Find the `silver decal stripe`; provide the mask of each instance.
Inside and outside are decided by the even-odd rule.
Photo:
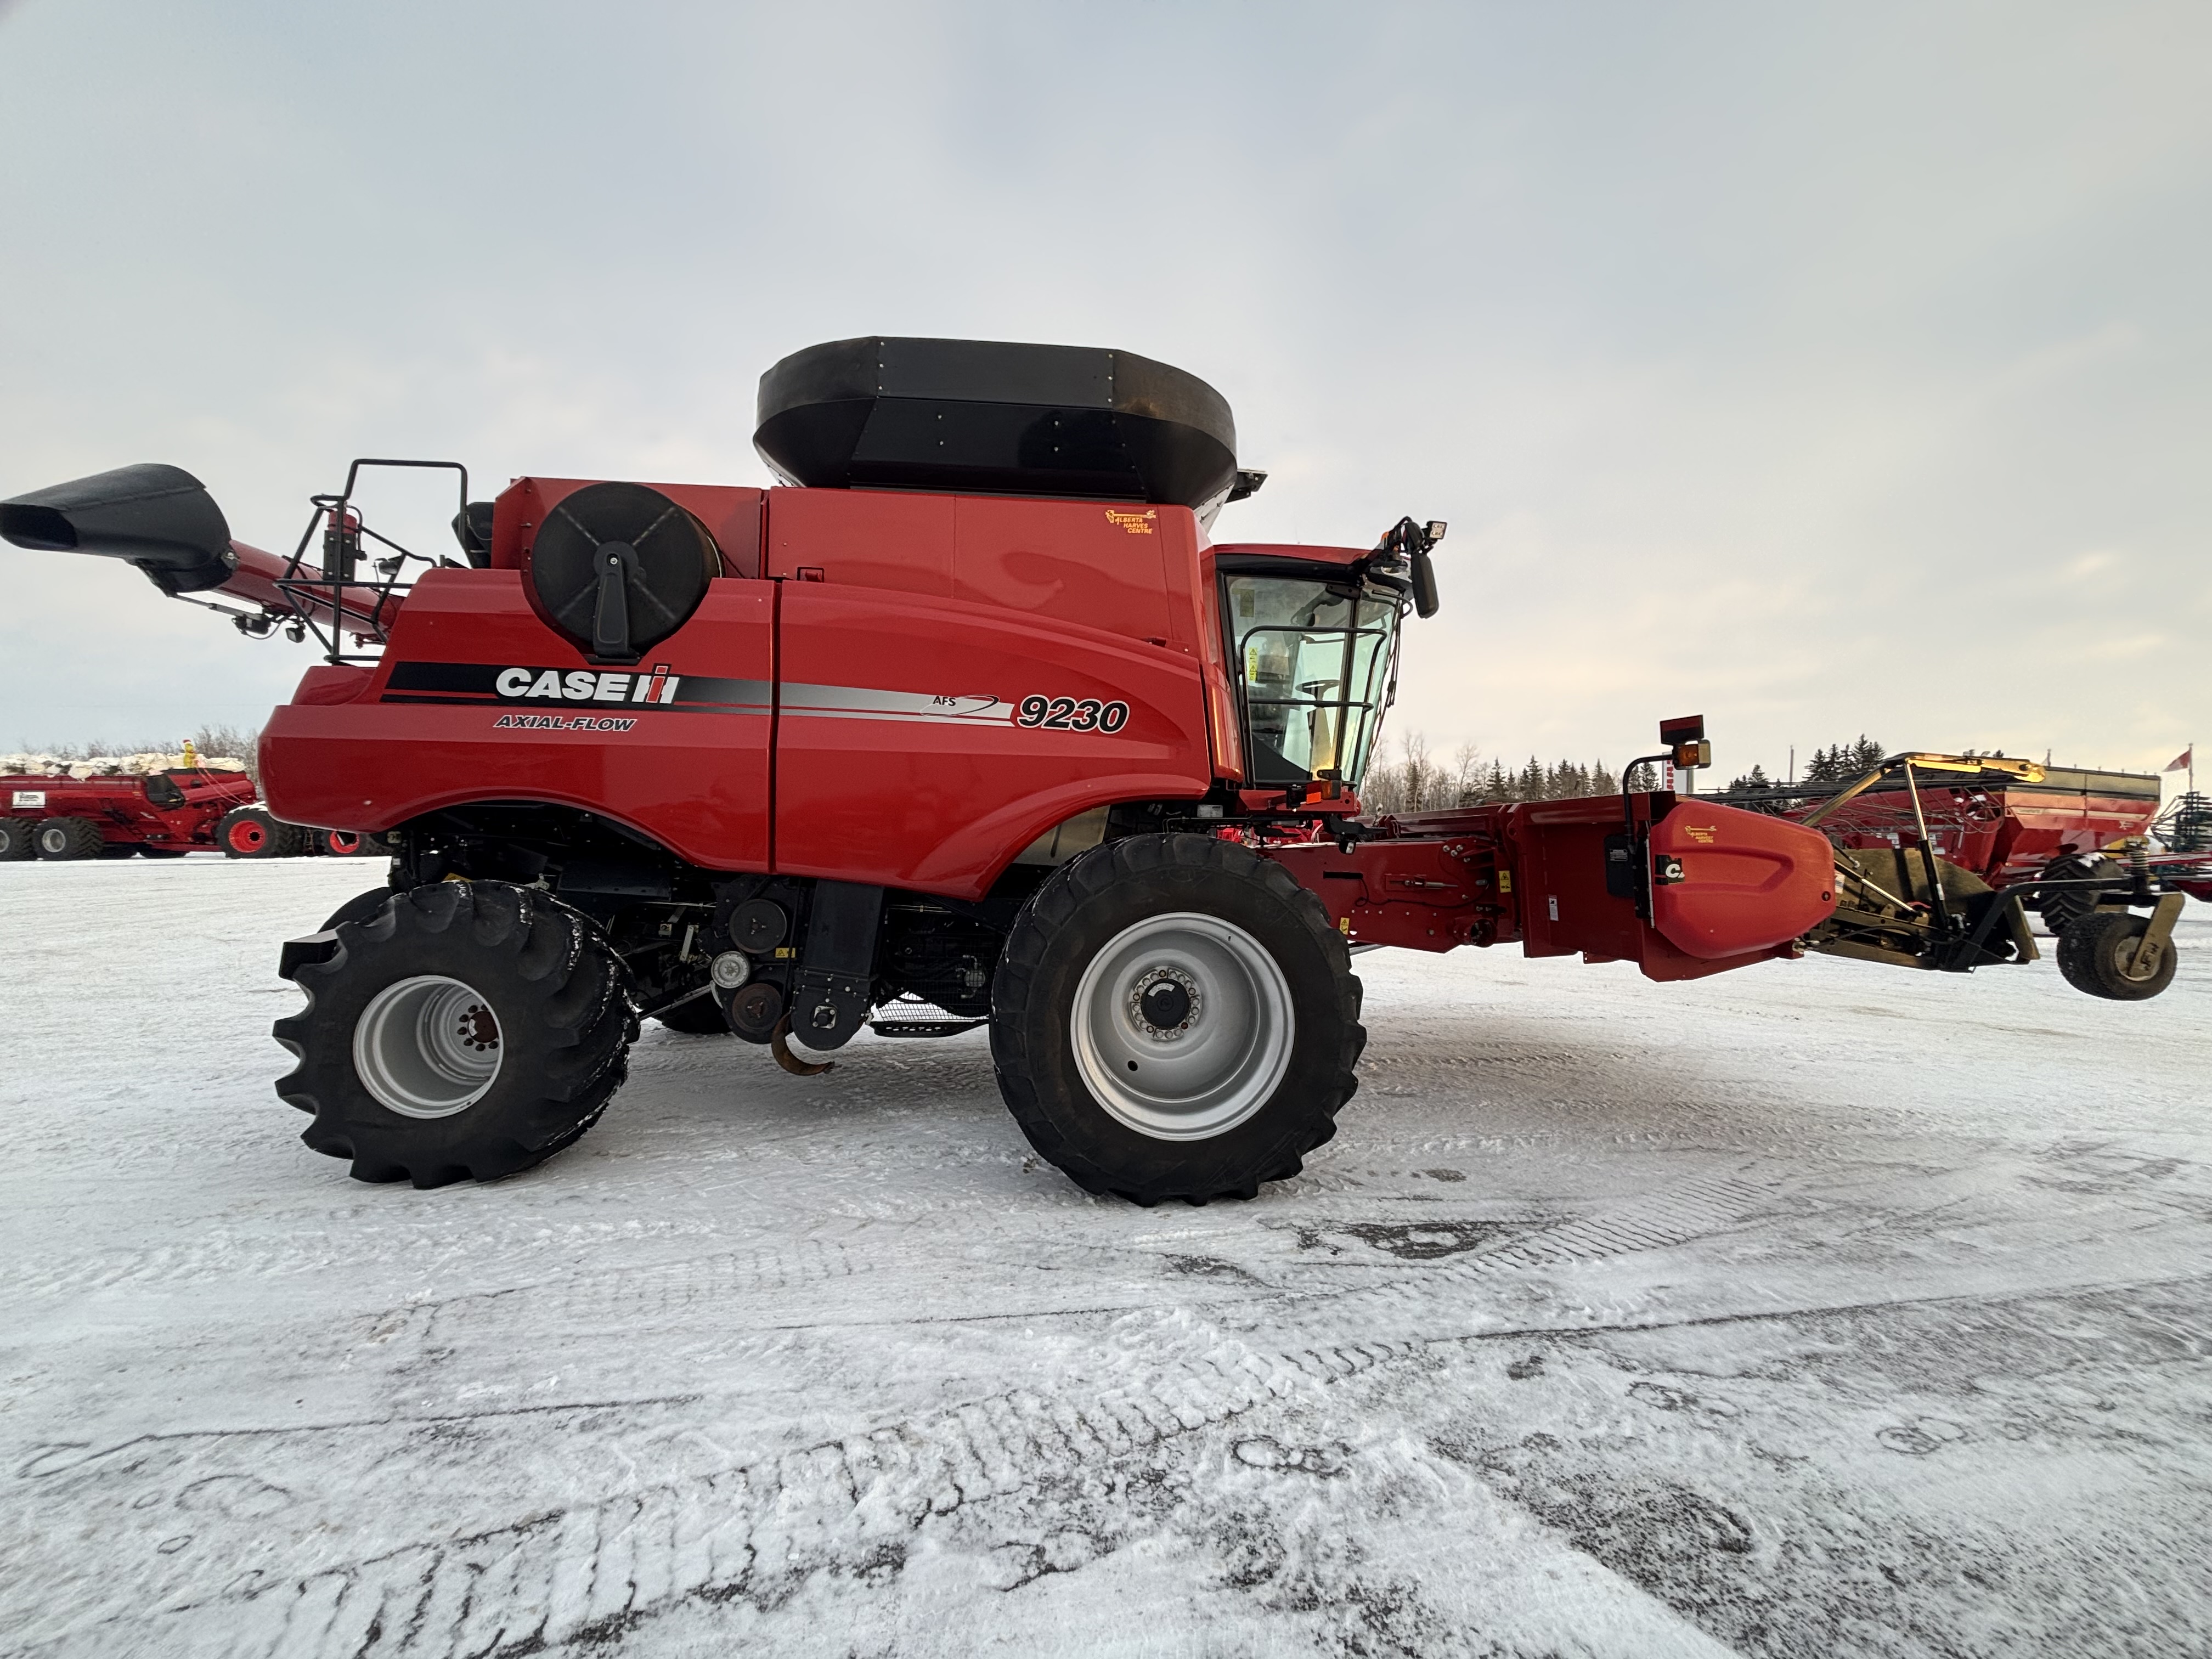
[[[887,720],[960,724],[1006,724],[1012,720],[1013,706],[994,696],[979,694],[947,695],[830,685],[786,684],[781,690],[781,710],[785,716]]]

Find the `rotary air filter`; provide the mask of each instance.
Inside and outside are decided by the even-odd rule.
[[[629,661],[672,634],[691,615],[705,595],[708,580],[722,573],[719,552],[707,531],[690,513],[659,491],[633,483],[600,483],[578,489],[556,503],[538,531],[531,554],[528,576],[544,612],[554,626],[597,659]]]

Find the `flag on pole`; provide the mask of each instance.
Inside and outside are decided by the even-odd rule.
[[[2187,770],[2193,767],[2193,744],[2162,769],[2166,772]]]

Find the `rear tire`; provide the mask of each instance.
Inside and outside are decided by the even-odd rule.
[[[388,856],[391,851],[389,845],[380,837],[370,833],[326,830],[319,830],[312,832],[316,851],[327,855],[340,857],[368,857]]]
[[[1139,1204],[1255,1196],[1261,1184],[1297,1174],[1304,1155],[1334,1136],[1335,1114],[1357,1089],[1353,1066],[1364,1044],[1358,980],[1322,906],[1279,865],[1211,836],[1172,834],[1115,840],[1066,864],[1024,906],[1001,955],[993,989],[992,1052],[1002,1096],[1033,1147],[1088,1192],[1117,1194]]]
[[[304,1010],[276,1024],[273,1033],[300,1064],[276,1085],[278,1097],[314,1117],[301,1139],[315,1151],[350,1160],[355,1178],[434,1187],[464,1179],[491,1181],[532,1166],[576,1140],[595,1122],[626,1077],[626,1046],[636,1036],[620,963],[587,920],[541,893],[496,883],[445,882],[395,895],[370,920],[341,921],[327,960],[296,964],[290,975],[309,999]]]
[[[37,854],[40,859],[60,861],[101,858],[105,843],[98,824],[82,817],[65,817],[45,819],[38,823],[34,835]]]
[[[37,820],[11,817],[0,817],[0,862],[31,860],[36,856],[34,840]]]
[[[295,857],[310,849],[307,831],[278,819],[264,808],[243,806],[227,814],[217,823],[216,843],[229,857],[245,859]]]
[[[2176,953],[2170,939],[2156,968],[2145,978],[2132,977],[2130,971],[2138,943],[2148,933],[2148,919],[2128,911],[2100,910],[2070,922],[2062,937],[2057,956],[2062,974],[2077,990],[2109,1000],[2139,1000],[2157,996],[2171,984],[2176,969]]]
[[[385,887],[367,890],[345,902],[323,922],[320,932],[333,931],[348,922],[367,922],[380,915],[394,896],[393,889]]]
[[[2039,909],[2046,927],[2054,934],[2063,937],[2071,923],[2096,910],[2097,889],[2069,886],[2049,891],[2039,900]],[[2065,854],[2049,862],[2039,874],[2041,879],[2069,881],[2095,878],[2110,878],[2115,885],[2120,881],[2120,868],[2113,860],[2081,854]]]

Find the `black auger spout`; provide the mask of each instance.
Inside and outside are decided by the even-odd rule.
[[[173,596],[215,589],[228,581],[238,567],[226,519],[198,479],[179,467],[144,463],[115,469],[0,501],[0,537],[20,547],[49,550],[70,550],[121,559],[139,568],[161,591]]]

